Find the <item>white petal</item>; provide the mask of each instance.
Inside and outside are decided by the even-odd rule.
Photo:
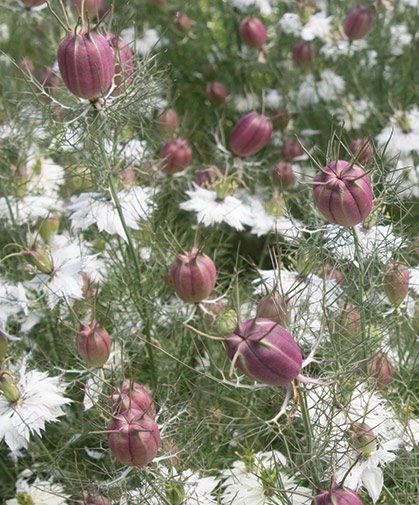
[[[370,496],[374,503],[376,502],[380,495],[383,485],[383,476],[382,471],[378,468],[374,468],[370,469],[365,469],[362,475],[362,482],[364,486],[367,490]]]

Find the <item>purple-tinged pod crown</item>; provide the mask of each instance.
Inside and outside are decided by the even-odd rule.
[[[227,95],[227,90],[223,84],[215,81],[216,82],[209,82],[206,84],[205,91],[206,96],[212,104],[217,105],[224,103],[226,99]]]
[[[160,153],[160,158],[163,159],[161,167],[166,173],[172,174],[183,170],[190,162],[192,158],[192,151],[189,146],[187,141],[179,138],[174,138],[166,141],[162,147]]]
[[[91,366],[100,368],[105,364],[109,357],[110,353],[110,336],[103,327],[94,320],[89,324],[82,323],[76,337],[76,347],[81,357]]]
[[[223,341],[228,357],[241,372],[251,378],[261,383],[276,386],[286,386],[301,373],[302,359],[300,350],[292,336],[281,326],[268,319],[258,318],[239,322],[234,332]]]
[[[331,489],[323,490],[318,490],[318,494],[313,499],[312,505],[363,505],[361,500],[356,493],[348,488],[341,486],[334,482]]]
[[[364,423],[358,422],[353,422],[348,431],[349,436],[351,445],[358,451],[362,453],[368,457],[374,450],[376,448],[377,442],[376,436],[374,435],[373,431],[369,426]]]
[[[263,23],[258,18],[247,16],[242,19],[239,25],[239,33],[240,37],[244,44],[256,49],[260,49],[265,43],[267,39],[267,34],[266,29]]]
[[[107,39],[103,36],[93,30],[88,30],[87,26],[82,26],[78,33],[72,30],[69,31],[67,35],[60,43],[58,47],[57,56],[58,63],[61,75],[66,86],[75,96],[93,101],[107,92],[111,85],[114,73],[114,57],[113,52]]]
[[[197,247],[193,247],[191,251],[179,254],[178,258],[172,265],[170,274],[172,279],[174,289],[180,298],[187,302],[199,302],[207,298],[213,290],[216,280],[216,268],[212,260],[206,255],[200,252]]]
[[[368,217],[372,208],[372,192],[370,180],[363,170],[358,166],[347,161],[339,160],[330,163],[319,171],[314,179],[313,189],[315,202],[319,210],[328,221],[342,226],[349,227],[356,225]]]
[[[386,266],[386,271],[383,288],[388,298],[395,307],[399,306],[408,294],[409,282],[410,275],[407,267],[399,262],[391,263]]]
[[[175,131],[177,127],[178,123],[178,117],[176,113],[173,109],[170,108],[166,110],[160,109],[157,112],[156,121],[156,125],[159,132],[165,135],[172,135]]]
[[[118,414],[132,408],[143,411],[147,416],[154,418],[156,414],[156,410],[151,397],[144,387],[134,382],[132,384],[129,380],[125,379],[122,384],[114,389],[114,393],[112,395],[112,402],[113,412]]]
[[[292,52],[292,57],[293,61],[296,66],[304,68],[310,66],[310,65],[314,59],[315,55],[315,46],[310,42],[305,41],[301,40],[301,41],[297,42],[293,45]]]
[[[363,38],[367,34],[370,29],[372,25],[373,19],[373,15],[367,6],[357,5],[348,10],[347,14],[344,21],[343,28],[345,35],[351,40],[355,40]]]
[[[385,353],[379,352],[374,355],[369,363],[368,368],[371,377],[376,381],[377,385],[382,386],[386,386],[390,384],[394,373],[394,369],[388,357]]]
[[[145,415],[143,411],[131,408],[114,417],[107,425],[108,434],[107,435],[109,445],[112,452],[116,459],[125,465],[132,466],[144,467],[154,459],[160,446],[160,434],[159,429],[155,421],[150,417]]]
[[[255,112],[251,112],[242,117],[235,125],[231,133],[230,140],[230,147],[234,154],[241,156],[249,156],[254,154],[261,150],[268,142],[272,134],[273,127],[271,121],[265,116]]]
[[[351,141],[349,145],[350,150],[357,158],[360,163],[367,163],[373,159],[373,149],[371,143],[365,138],[358,138]]]

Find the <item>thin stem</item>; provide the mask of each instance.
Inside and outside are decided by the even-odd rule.
[[[367,360],[367,353],[365,345],[366,340],[366,332],[365,309],[365,305],[364,301],[365,293],[365,286],[364,281],[365,271],[365,267],[361,252],[358,234],[356,227],[352,227],[352,232],[354,240],[355,250],[355,260],[357,261],[359,270],[359,290],[358,288],[359,298],[360,319],[361,327],[361,339],[363,350],[363,358]]]

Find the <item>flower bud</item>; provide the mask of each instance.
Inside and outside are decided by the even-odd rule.
[[[166,110],[159,109],[157,113],[156,122],[157,128],[160,133],[168,136],[172,135],[175,131],[177,127],[178,123],[178,117],[176,113],[173,109],[170,108]]]
[[[338,160],[330,163],[319,171],[314,179],[314,184],[313,186],[315,203],[320,211],[329,222],[348,227],[353,226],[359,223],[366,218],[370,214],[372,207],[372,195],[371,184],[365,172],[358,166],[343,160]]]
[[[112,83],[114,68],[114,61],[113,52],[106,38],[93,30],[88,30],[87,26],[82,26],[78,34],[70,30],[67,35],[59,44],[57,54],[57,58],[60,72],[64,82],[69,90],[76,96],[93,101],[107,92]]]
[[[7,372],[0,372],[0,391],[8,402],[14,403],[18,401],[20,397],[19,391],[17,387]]]
[[[141,411],[132,408],[116,416],[108,423],[107,428],[109,432],[107,435],[109,445],[112,452],[116,459],[125,465],[143,467],[152,461],[156,455],[160,445],[160,434],[159,429],[155,421],[150,417],[146,415]]]
[[[273,128],[270,119],[255,112],[251,112],[242,117],[235,125],[231,133],[230,140],[230,147],[234,154],[241,156],[249,156],[255,154],[267,144],[271,136]]]
[[[189,31],[191,27],[191,23],[189,17],[179,12],[177,12],[173,18],[172,20],[175,27],[178,31],[185,34]]]
[[[365,138],[357,138],[359,139],[352,140],[349,145],[349,149],[360,163],[367,163],[373,159],[373,150],[370,142]]]
[[[409,282],[409,278],[410,276],[408,268],[404,265],[398,262],[394,263],[391,263],[386,266],[386,271],[383,288],[387,296],[393,305],[397,308],[402,302],[408,294]]]
[[[131,383],[129,380],[124,380],[120,387],[114,387],[114,392],[112,395],[112,404],[114,413],[118,414],[132,408],[138,410],[143,411],[148,416],[154,418],[156,414],[156,410],[152,399],[144,387],[134,382]]]
[[[348,433],[350,438],[350,442],[353,447],[357,450],[362,453],[368,458],[374,449],[375,449],[377,440],[371,428],[367,425],[363,423],[358,422],[354,422],[351,426]]]
[[[394,374],[394,369],[387,355],[379,351],[371,360],[369,363],[368,368],[370,376],[374,378],[379,386],[386,386],[391,383],[393,374]]]
[[[46,249],[41,249],[35,244],[33,244],[30,249],[26,249],[22,252],[23,256],[29,264],[36,268],[39,272],[50,275],[54,272],[52,261]]]
[[[314,498],[312,505],[364,505],[360,499],[357,494],[348,488],[341,486],[336,483],[333,483],[332,488],[325,490],[318,490],[318,494]]]
[[[295,43],[292,49],[292,58],[296,66],[303,68],[309,67],[314,58],[315,54],[315,49],[314,45],[310,42],[304,41],[300,41]]]
[[[287,138],[281,147],[281,155],[285,160],[290,161],[297,157],[301,156],[304,152],[300,144],[296,138]]]
[[[114,65],[114,83],[115,89],[112,94],[113,96],[117,96],[123,92],[126,85],[132,81],[133,66],[131,50],[122,38],[117,39],[114,34],[108,33],[106,37],[113,51],[115,64]]]
[[[265,43],[267,39],[267,33],[264,25],[259,19],[254,17],[247,16],[243,19],[242,19],[239,25],[239,34],[242,41],[247,45],[251,47],[256,49],[260,49]]]
[[[222,336],[226,336],[232,333],[236,327],[238,321],[237,314],[233,309],[225,309],[220,312],[217,317],[215,326],[218,333]]]
[[[217,105],[224,103],[226,99],[228,93],[225,87],[222,83],[218,82],[207,82],[205,89],[205,94],[208,99],[212,104]]]
[[[268,319],[280,325],[287,325],[289,322],[290,311],[289,308],[289,301],[287,297],[281,296],[276,290],[271,294],[269,294],[261,298],[257,306],[257,317]]]
[[[39,83],[43,88],[45,92],[51,95],[57,87],[59,82],[59,77],[55,73],[52,68],[48,66],[43,66],[36,74],[36,78]]]
[[[202,253],[194,246],[190,252],[183,252],[173,264],[171,268],[171,275],[174,289],[180,298],[187,302],[199,302],[207,298],[214,288],[216,280],[216,269],[212,260],[206,255]]]
[[[227,354],[232,362],[232,367],[236,366],[240,371],[249,377],[261,383],[276,386],[286,386],[299,375],[302,365],[302,356],[298,346],[291,335],[282,327],[270,320],[262,318],[258,318],[239,322],[234,332],[225,339],[224,343]]]
[[[294,176],[291,163],[286,161],[281,161],[277,163],[272,171],[272,176],[275,182],[279,184],[283,189],[287,188],[292,185],[294,180]]]
[[[166,141],[162,147],[160,152],[160,156],[163,160],[161,167],[166,173],[171,174],[181,171],[190,163],[192,156],[192,152],[186,140],[183,140],[179,138],[174,138]]]
[[[72,0],[72,5],[75,12],[77,16],[87,15],[90,20],[96,20],[100,19],[105,16],[108,10],[106,3],[102,0],[85,0],[84,5],[84,13],[81,12],[83,3],[83,0]]]
[[[76,336],[76,346],[79,353],[84,360],[91,366],[100,368],[105,364],[109,357],[110,353],[110,335],[94,320],[88,325],[82,322],[79,331]]]
[[[48,243],[51,237],[51,235],[57,232],[59,228],[60,220],[60,216],[58,212],[54,211],[52,216],[47,218],[38,218],[37,223],[37,228],[41,236],[45,243]]]
[[[343,28],[345,35],[351,40],[356,40],[364,37],[368,32],[372,26],[373,18],[372,12],[368,9],[370,8],[360,5],[356,5],[348,10],[346,17],[344,21]]]

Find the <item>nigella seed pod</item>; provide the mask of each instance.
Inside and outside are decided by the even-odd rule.
[[[178,117],[176,113],[173,109],[170,108],[166,110],[160,109],[157,112],[156,120],[156,124],[158,131],[164,135],[172,135],[175,131],[177,127],[178,123]]]
[[[292,185],[294,180],[294,176],[291,163],[287,161],[281,161],[277,163],[272,171],[272,176],[275,182],[279,184],[283,189],[287,188]]]
[[[163,160],[161,167],[166,173],[172,174],[182,170],[190,163],[192,156],[192,152],[186,140],[183,140],[179,138],[174,138],[166,141],[162,147],[160,152],[160,156]]]
[[[114,54],[114,83],[115,89],[112,95],[117,96],[122,93],[125,85],[132,81],[133,66],[132,55],[131,51],[129,47],[122,38],[117,38],[114,34],[108,33],[106,37]]]
[[[84,505],[112,505],[112,504],[109,499],[101,495],[94,493],[90,493],[86,491],[83,491],[82,496],[83,497],[82,501],[77,503],[81,503]]]
[[[36,7],[41,5],[45,3],[47,1],[45,0],[21,0],[25,7],[29,9],[33,7]]]
[[[148,416],[154,418],[156,414],[156,410],[152,399],[144,387],[134,382],[131,383],[127,378],[120,386],[114,388],[111,401],[112,403],[113,412],[118,414],[132,408],[138,410],[143,411]]]
[[[72,5],[75,12],[77,16],[83,17],[82,14],[87,16],[90,20],[101,19],[106,14],[108,10],[107,6],[103,0],[84,0],[84,13],[81,12],[83,3],[83,0],[72,0]]]
[[[187,302],[199,302],[207,298],[214,288],[216,280],[216,268],[212,260],[206,255],[202,253],[194,246],[190,252],[184,252],[178,255],[178,259],[173,264],[171,268],[171,276],[173,284],[173,288],[181,299]]]
[[[368,9],[370,8],[360,5],[356,5],[348,10],[347,14],[344,21],[343,28],[345,35],[351,40],[356,40],[364,37],[368,32],[372,26],[373,18],[372,12]]]
[[[190,30],[191,26],[191,22],[188,16],[179,12],[177,12],[173,18],[172,20],[175,27],[178,31],[185,34],[186,33]]]
[[[248,46],[256,49],[260,49],[265,43],[267,39],[267,33],[264,24],[258,18],[247,16],[242,19],[239,25],[239,34],[242,41]]]
[[[52,67],[46,66],[38,70],[36,74],[36,78],[47,94],[52,94],[57,87],[60,80],[53,70]]]
[[[143,411],[131,408],[114,417],[107,425],[108,434],[107,435],[109,446],[114,456],[122,463],[129,466],[133,466],[144,467],[154,459],[160,446],[160,434],[159,429],[155,421],[150,417],[145,415]]]
[[[386,270],[383,288],[387,296],[393,305],[397,308],[402,302],[408,294],[409,282],[410,275],[407,267],[399,262],[391,263],[386,266]]]
[[[257,318],[238,323],[236,330],[223,341],[228,356],[232,362],[231,370],[235,365],[243,373],[249,377],[261,383],[276,386],[285,386],[300,375],[302,364],[302,358],[300,350],[292,336],[281,326],[268,319],[262,318]]]
[[[360,499],[356,493],[348,488],[341,486],[336,483],[333,483],[332,488],[325,490],[318,490],[318,494],[314,498],[312,505],[364,505]]]
[[[370,142],[365,138],[357,138],[359,139],[352,140],[349,145],[349,149],[354,155],[360,163],[366,163],[372,160],[373,156],[373,150]]]
[[[348,433],[350,440],[351,445],[358,451],[365,455],[368,458],[374,450],[376,446],[377,440],[372,430],[369,426],[364,423],[358,422],[354,422],[349,429]]]
[[[315,48],[313,44],[309,42],[305,41],[300,41],[295,43],[292,49],[292,58],[296,66],[303,68],[309,67],[314,59],[315,55]]]
[[[217,167],[210,166],[205,169],[198,172],[195,178],[195,182],[198,186],[209,189],[213,188],[214,184],[218,177]]]
[[[368,177],[360,167],[354,164],[341,160],[337,160],[330,163],[319,171],[314,179],[313,189],[315,202],[319,210],[329,222],[348,227],[353,226],[361,222],[370,214],[372,207],[372,195],[371,184]]]
[[[254,154],[261,150],[268,142],[272,134],[273,127],[271,121],[265,116],[255,112],[251,112],[242,117],[235,125],[231,133],[230,140],[230,147],[234,154],[241,156],[249,156]]]
[[[80,328],[76,336],[76,347],[81,357],[91,366],[100,368],[105,364],[109,357],[110,351],[110,336],[94,319],[90,324],[81,323]]]
[[[225,87],[222,83],[218,82],[208,82],[205,88],[205,92],[206,96],[211,103],[215,105],[223,104],[225,101],[228,93]]]
[[[114,59],[113,52],[106,38],[93,30],[89,30],[84,24],[78,33],[70,30],[67,35],[60,43],[58,47],[57,56],[58,63],[61,75],[66,86],[75,96],[93,101],[107,92],[112,83],[114,71]]]
[[[257,313],[258,317],[268,319],[280,325],[287,325],[289,322],[290,311],[289,302],[288,298],[281,295],[276,291],[271,294],[269,294],[261,298],[257,306]]]
[[[281,147],[281,155],[285,160],[290,161],[300,156],[304,153],[303,149],[300,144],[296,138],[287,138]]]
[[[385,353],[379,352],[369,361],[368,369],[371,377],[374,378],[379,386],[386,386],[391,383],[393,374],[394,374],[394,369],[388,357]]]

